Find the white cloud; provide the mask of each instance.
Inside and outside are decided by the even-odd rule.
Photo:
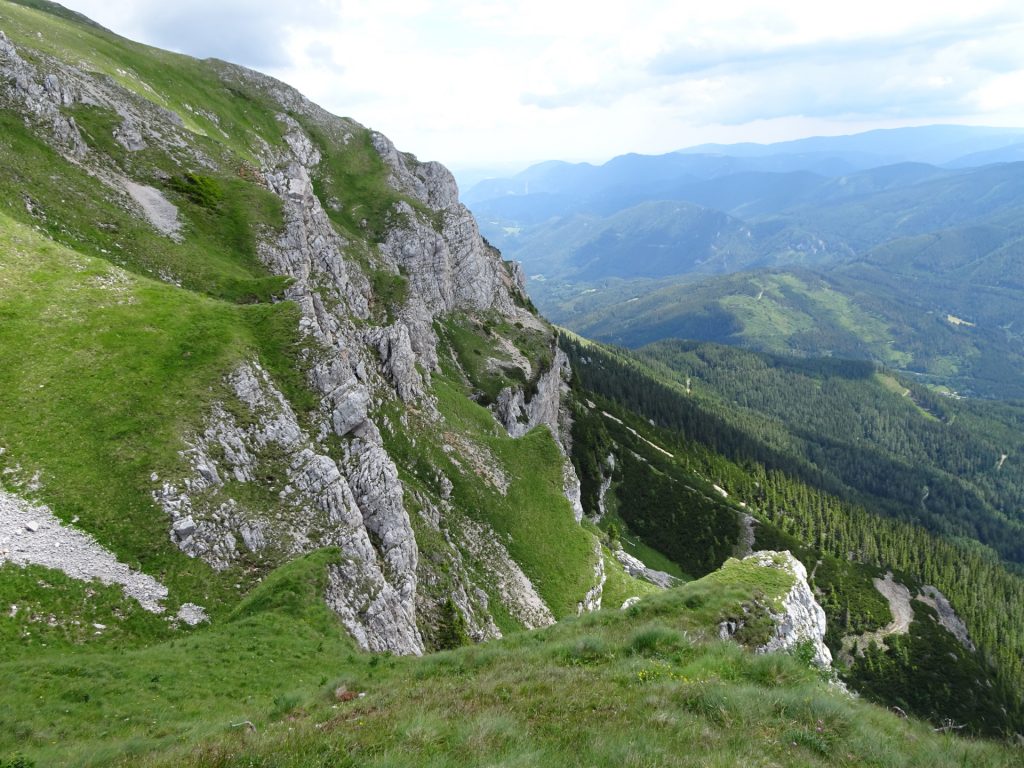
[[[124,35],[196,55],[228,58],[283,78],[332,111],[348,115],[387,133],[404,149],[455,165],[555,158],[600,160],[625,151],[660,152],[703,141],[776,140],[812,131],[830,133],[933,121],[1009,124],[1022,121],[1024,11],[1012,0],[900,2],[865,0],[852,4],[734,0],[698,4],[664,0],[601,4],[586,0],[293,0],[289,3],[242,0],[67,0],[67,4]]]

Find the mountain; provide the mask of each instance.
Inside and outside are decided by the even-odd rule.
[[[955,529],[963,542],[857,508],[846,487],[827,488],[808,472],[716,448],[661,412],[693,415],[728,436],[751,427],[687,405],[672,374],[560,333],[537,313],[524,289],[524,273],[483,240],[447,169],[399,150],[383,135],[323,110],[278,80],[222,61],[198,60],[130,42],[45,0],[0,4],[0,765],[391,765],[691,763],[711,748],[719,761],[825,765],[843,762],[1009,765],[1020,756],[1003,738],[1024,730],[1020,701],[1021,585],[979,531]],[[844,692],[842,680],[861,687],[872,705]]]
[[[1024,398],[1019,382],[1024,366],[1016,320],[1020,312],[1022,283],[1017,269],[1021,233],[1003,224],[968,224],[961,227],[896,238],[848,260],[733,274],[702,279],[699,273],[651,280],[636,278],[579,285],[567,281],[535,284],[534,296],[555,320],[595,338],[635,347],[665,338],[689,338],[741,345],[767,352],[870,359],[915,377],[918,381],[966,395],[1003,398]]]
[[[1023,129],[956,125],[931,125],[927,126],[875,130],[849,135],[819,136],[767,144],[748,143],[732,144],[705,144],[687,148],[679,151],[688,154],[720,154],[738,157],[761,157],[773,155],[798,155],[833,154],[837,156],[858,156],[870,164],[864,168],[909,161],[938,165],[947,164],[971,152],[981,152],[1000,149],[1019,142],[1024,134]]]
[[[905,164],[966,168],[1022,159],[1014,155],[1024,138],[1024,129],[963,126],[928,126],[912,128],[886,129],[845,136],[809,138],[771,144],[707,144],[659,155],[625,154],[600,165],[551,161],[536,164],[513,176],[483,180],[463,191],[463,201],[482,218],[516,219],[525,224],[536,224],[551,216],[577,212],[595,212],[600,206],[606,214],[643,200],[688,199],[683,192],[690,184],[743,174],[805,174],[836,179],[870,169]]]
[[[599,604],[605,569],[598,539],[579,524],[571,502],[573,475],[559,437],[561,363],[550,326],[529,311],[518,273],[483,242],[446,169],[399,152],[381,135],[325,112],[282,83],[225,62],[196,60],[140,46],[48,10],[5,3],[0,41],[4,271],[0,356],[5,576],[12,612],[3,634],[22,656],[42,644],[110,644],[114,638],[168,640],[206,617],[215,624],[235,611],[241,597],[292,559],[328,546],[342,549],[329,568],[327,600],[358,648],[416,655],[443,646],[442,617],[458,615],[466,637],[493,638],[518,628],[543,625]],[[81,607],[59,611],[41,587],[22,595],[21,566],[52,569],[71,557],[70,576],[124,584],[127,594],[109,588],[93,606],[87,582],[70,588]],[[501,406],[507,430],[469,396]],[[40,632],[35,616],[61,615]],[[119,614],[135,617],[123,630]]]
[[[626,354],[569,336],[562,337],[582,397],[574,425],[574,460],[580,477],[584,510],[612,532],[619,529],[687,563],[702,555],[724,524],[710,517],[712,502],[731,504],[741,513],[742,540],[750,547],[792,550],[805,562],[815,562],[810,578],[827,615],[826,641],[845,679],[875,700],[942,721],[960,695],[993,669],[979,657],[964,658],[964,644],[933,628],[953,624],[920,615],[913,594],[927,596],[936,585],[969,617],[971,638],[1003,638],[990,646],[1001,658],[998,669],[1014,669],[1024,638],[1016,629],[1019,597],[990,601],[989,595],[1022,594],[1018,567],[1003,565],[991,548],[979,547],[966,528],[991,524],[1011,526],[989,539],[1001,547],[1020,540],[1000,503],[1012,510],[1021,469],[1008,469],[998,444],[1019,439],[1019,416],[988,407],[949,408],[920,388],[904,388],[894,377],[861,362],[768,358],[727,348],[675,343]],[[1003,691],[997,710],[1016,711],[1019,685],[1004,677],[977,690]],[[960,721],[995,723],[1000,715],[962,712]],[[704,517],[696,529],[678,522],[696,513]],[[982,496],[997,506],[979,515]],[[971,670],[943,662],[953,658],[966,661]],[[978,582],[991,583],[992,593],[977,589]]]
[[[742,344],[767,351],[870,358],[961,393],[993,397],[1021,397],[1020,378],[1024,365],[1015,324],[1022,303],[1015,256],[1020,247],[1024,192],[1021,164],[1007,163],[948,170],[920,163],[901,163],[830,179],[806,174],[735,174],[666,190],[656,184],[646,189],[647,196],[678,195],[677,200],[650,200],[616,211],[554,216],[537,225],[506,226],[492,220],[484,226],[492,241],[521,262],[532,279],[530,290],[539,307],[557,322],[601,340],[633,346],[672,336]]]

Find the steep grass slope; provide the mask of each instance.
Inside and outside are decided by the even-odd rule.
[[[737,543],[737,512],[706,479],[684,498],[696,512],[655,533],[701,544],[667,550],[637,543],[630,550],[680,577],[709,575],[619,613],[623,602],[659,591],[584,512],[573,463],[571,373],[551,327],[533,312],[519,273],[482,240],[447,171],[397,150],[386,138],[346,118],[332,117],[280,82],[222,62],[201,61],[137,45],[44,0],[0,5],[0,556],[0,765],[242,765],[697,762],[764,759],[799,764],[908,764],[949,750],[954,759],[1001,766],[1014,755],[1004,746],[951,740],[842,697],[797,658],[751,656],[715,640],[719,624],[776,601],[786,584],[734,561],[715,571]],[[653,440],[637,438],[638,471],[662,494],[667,467],[641,457]],[[122,585],[129,575],[157,586],[143,599]],[[659,509],[656,493],[637,514],[653,522]],[[760,741],[739,739],[735,726],[756,726]]]
[[[20,675],[10,662],[0,663],[8,701],[16,704],[17,719],[5,722],[0,749],[20,749],[26,765],[329,766],[603,765],[723,766],[732,765],[1011,766],[1018,757],[1011,748],[941,734],[843,694],[797,657],[753,654],[732,643],[717,641],[716,623],[753,600],[777,598],[790,584],[780,573],[734,561],[705,579],[645,600],[624,612],[607,611],[489,644],[414,659],[358,654],[319,599],[332,553],[324,551],[291,564],[260,586],[221,626],[202,630],[190,638],[124,654],[39,654],[33,676]]]

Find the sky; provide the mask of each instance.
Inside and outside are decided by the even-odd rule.
[[[200,57],[219,57],[260,70],[291,84],[329,110],[387,134],[402,150],[460,169],[510,170],[548,159],[600,162],[627,152],[655,154],[705,142],[774,141],[813,135],[845,134],[874,128],[939,123],[1024,127],[1024,5],[1017,0],[860,0],[856,2],[720,0],[639,0],[614,2],[564,0],[64,0],[63,4],[132,39]]]

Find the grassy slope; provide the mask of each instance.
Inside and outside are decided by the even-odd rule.
[[[325,550],[277,570],[224,621],[186,637],[134,650],[36,649],[29,659],[0,661],[0,678],[5,705],[0,711],[0,756],[22,751],[44,765],[102,765],[119,755],[167,747],[217,732],[229,723],[285,709],[322,681],[329,662],[339,669],[346,657],[367,664],[321,599],[326,583],[326,563],[339,555],[335,550]]]
[[[198,422],[205,408],[220,392],[220,376],[242,357],[256,355],[270,336],[296,326],[295,309],[290,306],[236,306],[134,275],[60,246],[0,214],[0,249],[5,253],[0,278],[0,391],[0,443],[7,449],[0,461],[22,467],[12,480],[26,480],[39,471],[42,487],[37,496],[66,521],[77,515],[81,525],[130,565],[162,578],[172,588],[171,603],[188,593],[208,602],[213,609],[226,598],[230,576],[213,578],[208,568],[167,546],[167,519],[152,506],[150,473],[177,472],[183,432]]]
[[[320,553],[277,572],[234,612],[233,573],[219,578],[167,546],[165,519],[150,506],[148,472],[173,465],[181,430],[195,422],[216,392],[221,373],[243,357],[256,355],[287,381],[297,318],[289,304],[238,306],[236,300],[266,299],[281,286],[261,271],[251,251],[253,229],[279,223],[272,201],[232,175],[258,135],[273,142],[280,130],[267,105],[225,87],[207,64],[129,43],[101,30],[75,27],[38,13],[4,4],[2,26],[12,39],[88,65],[175,112],[222,167],[213,176],[228,204],[207,206],[170,187],[166,191],[182,209],[188,238],[179,248],[157,237],[69,168],[58,184],[45,182],[56,161],[8,119],[2,137],[6,211],[0,222],[3,251],[0,374],[2,441],[28,474],[40,469],[45,485],[40,497],[66,519],[74,514],[127,562],[159,575],[175,590],[203,596],[220,622],[187,637],[130,651],[73,648],[85,636],[33,628],[33,641],[11,633],[0,670],[5,696],[0,755],[24,748],[44,763],[105,763],[114,756],[227,733],[231,722],[281,720],[274,737],[297,728],[300,750],[277,738],[258,747],[277,754],[255,760],[311,763],[335,749],[365,749],[377,761],[457,762],[487,738],[489,723],[507,709],[509,696],[499,692],[479,718],[472,705],[523,677],[523,663],[532,665],[512,719],[511,757],[529,763],[537,755],[575,761],[582,742],[592,736],[594,760],[639,760],[671,752],[687,737],[719,746],[734,758],[752,753],[729,730],[757,718],[777,755],[823,761],[832,746],[814,742],[818,730],[785,714],[819,684],[795,663],[747,659],[726,646],[691,652],[677,632],[706,625],[711,613],[652,634],[613,613],[490,648],[470,649],[424,662],[357,655],[321,602],[323,565],[333,553]],[[517,443],[484,430],[484,411],[455,396],[443,406],[508,466],[544,466],[541,474],[518,473],[507,498],[474,510],[512,538],[538,588],[560,615],[568,614],[591,578],[587,534],[569,525],[550,440],[538,432]],[[329,672],[358,683],[377,680],[395,707],[362,709],[376,730],[356,725],[350,740],[322,741],[297,706],[328,714],[320,692]],[[132,608],[114,591],[74,585],[66,593],[60,576],[37,569],[5,571],[6,593],[57,605],[45,591],[58,588],[63,600],[91,601],[76,613],[87,623]],[[480,658],[500,661],[498,677],[481,680],[471,698],[448,662],[474,667]],[[150,183],[174,158],[146,153],[118,160],[128,174]],[[722,703],[767,680],[796,686],[731,710]],[[117,152],[104,137],[110,115],[77,114],[93,146]],[[231,741],[192,762],[250,764]],[[441,716],[463,713],[468,717],[446,744],[429,735]],[[155,639],[164,627],[141,613],[122,639]],[[649,714],[667,730],[636,744],[637,715]],[[432,725],[417,729],[422,698],[441,692]],[[142,277],[170,263],[185,290]],[[17,192],[30,187],[43,218],[29,217]],[[675,615],[678,604],[633,614],[631,620]],[[997,747],[961,746],[998,764]],[[567,715],[552,692],[568,689],[574,693]],[[707,612],[736,593],[712,589]],[[607,708],[624,687],[628,706]],[[193,104],[215,112],[217,121],[188,109]],[[651,690],[668,703],[651,709]],[[843,729],[862,729],[875,714]],[[685,722],[670,719],[681,703]],[[111,271],[109,261],[125,266],[127,274]],[[666,657],[638,668],[652,654]],[[30,229],[37,226],[63,246]]]
[[[0,756],[19,750],[40,765],[310,766],[623,765],[695,766],[699,765],[1010,766],[1020,757],[1009,747],[932,734],[931,729],[840,694],[794,656],[748,654],[733,644],[705,641],[723,615],[733,615],[758,590],[771,599],[789,587],[781,574],[732,562],[721,572],[646,600],[626,612],[610,610],[497,642],[416,659],[354,654],[335,619],[316,597],[323,588],[324,567],[337,553],[327,549],[296,562],[271,577],[221,626],[201,630],[187,639],[116,655],[40,653],[29,676],[19,664],[0,661],[0,677],[19,714],[0,730]],[[366,695],[344,703],[333,696],[338,686]],[[251,720],[256,732],[233,724]]]
[[[181,243],[159,235],[147,222],[126,210],[121,192],[102,184],[81,166],[70,164],[34,135],[20,115],[0,109],[0,239],[4,256],[0,271],[0,443],[6,450],[0,463],[21,469],[6,481],[21,486],[38,471],[43,488],[35,495],[65,521],[74,519],[130,565],[158,577],[171,588],[170,606],[187,599],[203,603],[216,615],[239,599],[235,584],[252,582],[238,572],[218,575],[169,546],[166,516],[153,505],[151,472],[171,479],[181,472],[182,436],[197,428],[211,402],[223,396],[221,377],[242,359],[259,358],[300,413],[315,404],[304,382],[296,306],[273,302],[287,282],[266,272],[255,245],[282,226],[280,201],[244,171],[254,143],[280,139],[279,109],[253,88],[225,86],[214,64],[135,44],[97,27],[76,24],[51,14],[5,3],[0,5],[0,26],[30,60],[36,49],[100,73],[181,116],[196,148],[216,165],[193,174],[187,152],[154,148],[128,154],[110,138],[121,118],[100,108],[79,106],[72,110],[91,149],[89,163],[102,162],[133,179],[160,188],[178,207],[183,226]],[[366,170],[362,157],[376,154],[361,141],[348,150],[339,143],[330,158],[365,171],[362,186],[346,196],[347,203],[364,207],[391,203],[359,196],[363,187],[378,188],[385,173],[379,164]],[[109,599],[86,601],[81,614],[129,612],[115,592],[99,590]],[[30,595],[19,593],[20,577],[8,568],[0,578],[0,593],[16,594],[25,606]],[[54,593],[41,588],[31,594],[36,612],[46,615]],[[59,634],[40,628],[13,648]],[[142,622],[133,635],[160,634],[160,624]],[[23,637],[25,626],[6,634]]]
[[[252,149],[259,137],[274,144],[283,135],[274,111],[266,109],[266,104],[253,101],[251,94],[229,89],[208,62],[133,42],[99,27],[70,23],[57,15],[10,3],[1,5],[2,28],[15,44],[24,44],[96,73],[108,76],[125,88],[177,114],[201,146],[209,146],[203,139],[225,145],[240,158],[254,160]]]
[[[428,491],[439,467],[452,482],[450,515],[464,514],[493,526],[514,559],[523,569],[557,618],[575,615],[577,603],[594,583],[594,561],[593,536],[574,521],[572,511],[562,492],[561,456],[546,427],[538,427],[522,438],[511,439],[495,421],[491,413],[468,398],[468,385],[442,375],[433,376],[433,387],[444,422],[443,429],[483,448],[509,479],[508,493],[504,495],[473,472],[472,465],[461,453],[451,454],[443,451],[446,435],[438,433],[436,424],[421,421],[412,413],[409,428],[397,428],[385,435],[388,449],[408,471],[403,478],[409,488],[425,486]],[[504,629],[515,629],[515,624],[505,623]],[[460,465],[453,463],[453,454]]]

